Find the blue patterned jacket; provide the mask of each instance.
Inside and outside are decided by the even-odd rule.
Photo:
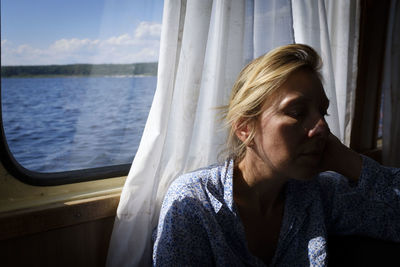
[[[290,180],[286,188],[286,197],[283,220],[277,249],[270,266],[325,266],[327,262],[327,238],[329,234],[354,235],[362,235],[400,242],[400,169],[384,167],[364,156],[361,175],[357,184],[351,185],[346,178],[334,172],[322,172],[309,182]],[[153,266],[266,266],[261,260],[251,254],[246,244],[244,228],[234,203],[232,188],[233,160],[228,160],[222,165],[215,165],[182,175],[172,183],[164,199],[156,232],[153,253]]]

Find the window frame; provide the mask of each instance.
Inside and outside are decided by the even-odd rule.
[[[14,158],[8,146],[3,125],[2,110],[2,105],[0,104],[0,160],[6,170],[13,176],[24,183],[35,186],[52,186],[76,183],[96,180],[115,177],[125,176],[128,174],[131,164],[123,164],[92,168],[68,171],[45,173],[36,172],[25,168]],[[0,103],[2,98],[2,89],[0,85]]]
[[[379,2],[371,0],[361,0],[360,28],[358,58],[358,64],[356,92],[353,123],[351,133],[350,147],[357,152],[364,154],[382,163],[382,148],[377,146],[381,100],[381,90],[382,84],[384,59],[386,43],[387,27],[389,15],[390,1]]]

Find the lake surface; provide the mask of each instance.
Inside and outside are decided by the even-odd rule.
[[[156,87],[156,77],[65,77],[61,78],[1,78],[3,125],[10,150],[18,162],[27,169],[40,172],[57,172],[131,163],[137,150]]]

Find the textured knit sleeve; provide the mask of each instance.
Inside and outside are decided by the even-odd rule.
[[[212,253],[206,231],[203,226],[203,205],[195,196],[195,190],[188,185],[177,183],[173,183],[169,189],[163,203],[159,219],[155,242],[153,248],[153,266],[213,266]]]
[[[322,197],[324,202],[327,221],[328,230],[332,234],[355,235],[361,235],[388,240],[400,242],[400,169],[386,167],[382,166],[370,158],[363,156],[363,164],[361,174],[357,183],[351,183],[344,177],[336,173],[328,172],[321,175]]]

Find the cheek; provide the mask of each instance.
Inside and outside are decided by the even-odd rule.
[[[285,149],[289,155],[287,156],[293,157],[297,154],[299,147],[304,139],[305,134],[301,127],[297,125],[287,124],[286,126],[285,124],[280,127],[279,132],[279,133],[281,137],[281,143],[282,147],[285,147]]]
[[[264,131],[264,138],[266,138],[263,143],[264,146],[263,149],[267,156],[274,164],[289,167],[286,165],[291,163],[295,160],[299,150],[299,147],[304,137],[304,135],[301,130],[299,126],[287,123],[278,123],[273,127],[269,128],[269,131]]]

